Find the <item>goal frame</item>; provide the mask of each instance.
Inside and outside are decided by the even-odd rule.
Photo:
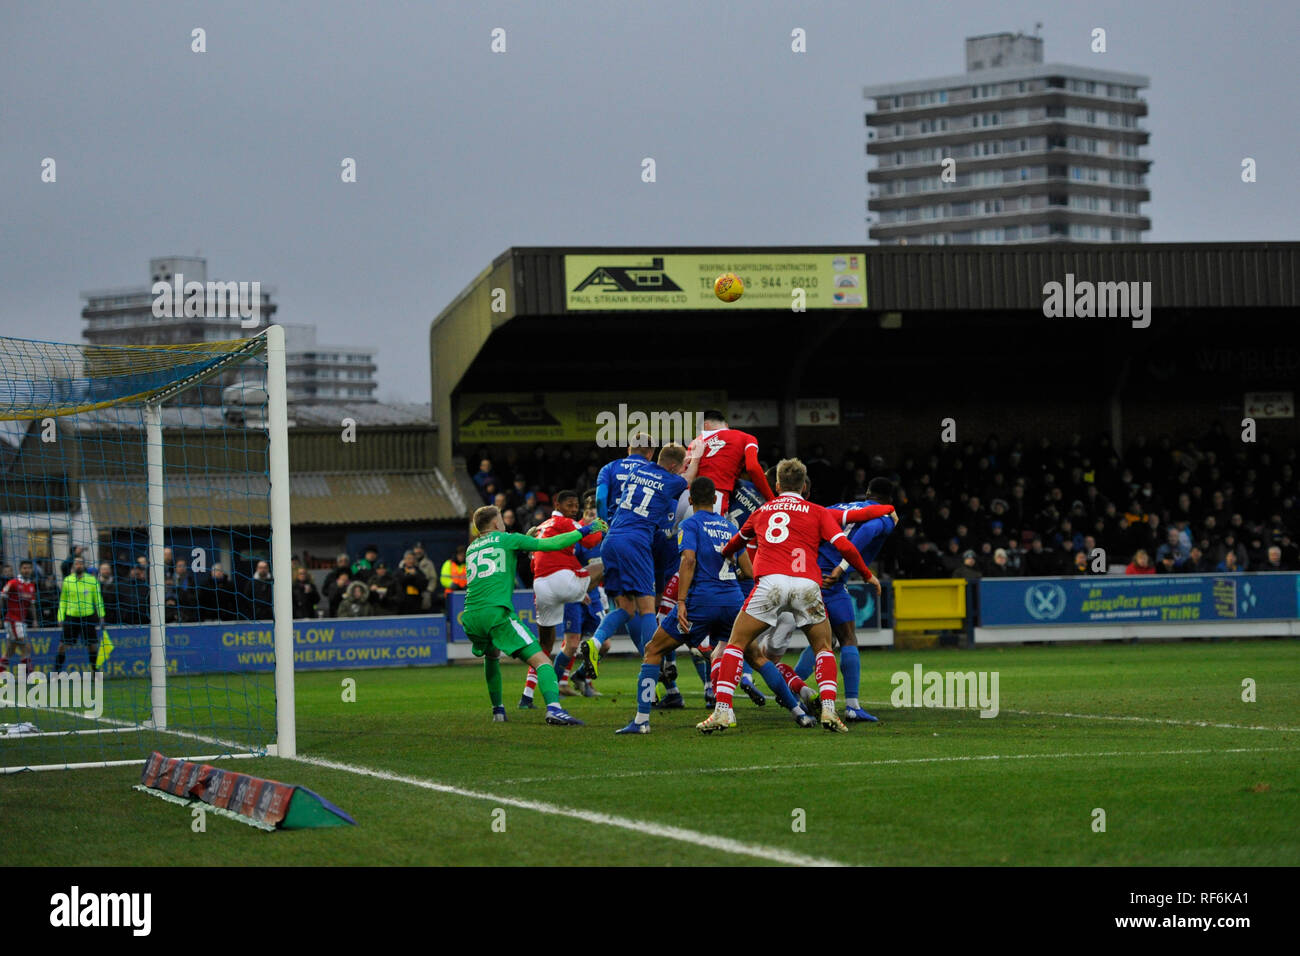
[[[148,540],[150,718],[138,727],[167,732],[167,683],[164,546],[165,522],[165,483],[162,403],[231,367],[251,353],[265,351],[266,369],[269,508],[272,578],[273,643],[275,656],[274,679],[276,707],[276,740],[265,747],[265,755],[290,758],[297,756],[292,595],[292,559],[285,332],[281,325],[270,325],[224,360],[150,398],[142,412],[145,426]],[[84,769],[145,764],[148,755],[136,759],[22,766],[0,766],[0,775],[23,771]],[[185,758],[209,761],[221,757],[252,757],[260,754],[244,751]],[[218,745],[224,742],[186,732],[182,735]]]

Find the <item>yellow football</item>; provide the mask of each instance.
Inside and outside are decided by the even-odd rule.
[[[733,302],[737,300],[743,295],[744,287],[742,280],[734,273],[728,272],[720,275],[715,279],[714,286],[715,295],[724,302]]]

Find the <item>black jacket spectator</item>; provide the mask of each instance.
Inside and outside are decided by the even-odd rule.
[[[201,619],[201,608],[199,584],[194,573],[188,570],[178,570],[174,577],[174,591],[178,618],[181,623],[195,623]]]
[[[316,609],[322,595],[309,574],[304,568],[299,573],[294,582],[292,588],[293,615],[295,619],[311,619],[317,617]]]
[[[385,563],[381,561],[376,566],[373,574],[368,582],[372,601],[376,606],[379,613],[391,613],[396,594],[396,581],[394,577],[389,571]]]
[[[428,580],[418,567],[407,567],[403,564],[394,574],[393,596],[390,606],[396,614],[419,614],[423,609],[422,596],[428,585]]]
[[[329,573],[321,590],[323,600],[327,610],[327,616],[333,618],[339,616],[339,607],[352,580],[350,574],[346,569],[340,570],[336,568]]]

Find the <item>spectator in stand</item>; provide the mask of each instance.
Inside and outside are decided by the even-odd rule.
[[[247,602],[249,620],[273,620],[272,578],[268,561],[260,560],[256,563],[254,573],[249,582],[245,595]]]
[[[1167,553],[1156,562],[1156,574],[1171,574],[1178,573],[1179,569],[1172,554]]]
[[[957,572],[963,567],[963,551],[957,537],[949,538],[945,552],[940,556],[947,576],[957,576]]]
[[[99,564],[97,578],[105,609],[104,616],[106,624],[120,624],[124,623],[121,605],[121,596],[114,577],[111,563],[106,561]]]
[[[240,602],[234,580],[225,571],[221,563],[213,564],[210,574],[211,582],[210,588],[201,592],[201,613],[209,620],[233,621],[239,619]]]
[[[1220,568],[1230,552],[1233,556],[1233,571],[1245,571],[1248,567],[1248,556],[1244,545],[1240,544],[1235,534],[1230,533],[1223,536],[1220,551]]]
[[[369,617],[377,614],[378,610],[370,598],[370,592],[366,584],[360,581],[354,581],[348,585],[346,593],[341,600],[337,616],[344,618]]]
[[[978,582],[983,575],[978,565],[975,551],[967,550],[961,555],[963,563],[950,574],[952,578],[963,578],[970,582]]]
[[[1151,562],[1149,553],[1144,549],[1139,549],[1135,553],[1131,562],[1126,568],[1125,574],[1132,575],[1155,574],[1155,569]]]
[[[1243,571],[1238,561],[1236,552],[1232,550],[1225,551],[1223,558],[1216,567],[1216,572],[1221,573],[1233,573]]]
[[[146,570],[137,564],[133,564],[126,580],[119,584],[117,597],[120,623],[130,625],[149,625],[149,589]]]
[[[1268,572],[1278,572],[1292,570],[1282,561],[1282,551],[1279,546],[1273,545],[1267,549],[1265,562],[1257,570]]]
[[[173,578],[178,619],[180,623],[196,623],[200,618],[200,604],[197,583],[193,574],[190,570],[187,561],[183,559],[176,559]]]
[[[1051,551],[1044,548],[1041,536],[1036,534],[1031,541],[1029,550],[1022,559],[1022,573],[1026,576],[1051,576],[1059,570],[1055,556]]]
[[[392,607],[396,594],[396,578],[389,572],[386,562],[381,559],[375,563],[374,572],[368,583],[370,589],[372,602],[376,607],[376,613],[383,614],[392,613]]]
[[[1178,570],[1184,573],[1198,574],[1207,572],[1211,570],[1209,563],[1205,560],[1203,551],[1198,545],[1193,545],[1189,552],[1188,558],[1183,561]]]
[[[329,574],[322,588],[322,596],[324,600],[327,616],[333,618],[339,616],[339,607],[352,581],[349,569],[339,569],[335,567]]]
[[[428,580],[419,567],[414,550],[405,552],[402,563],[395,574],[394,595],[391,604],[394,613],[407,615],[420,613],[423,609],[423,598],[427,592]]]
[[[519,509],[523,504],[528,495],[529,490],[526,478],[521,474],[516,474],[513,480],[512,486],[506,493],[506,503],[508,508],[515,509]]]
[[[452,558],[447,559],[441,567],[439,574],[439,582],[445,594],[449,595],[452,591],[465,591],[467,584],[467,576],[465,563],[466,549],[464,545],[458,545]]]
[[[508,508],[500,514],[507,533],[523,533],[523,529],[519,526],[514,510]]]
[[[421,600],[421,611],[442,610],[438,589],[438,573],[433,561],[429,558],[422,544],[417,542],[412,549],[418,569],[425,576],[426,584]]]
[[[1268,560],[1268,551],[1265,547],[1262,534],[1250,534],[1247,551],[1247,567],[1252,570],[1263,570]]]
[[[293,615],[295,619],[313,619],[317,617],[317,606],[321,596],[307,568],[299,567],[295,573],[292,592]]]
[[[478,471],[472,476],[475,484],[483,497],[485,503],[491,503],[494,494],[499,483],[492,469],[492,462],[485,458],[480,461]]]
[[[992,561],[985,567],[984,576],[995,578],[1009,577],[1014,575],[1013,569],[1009,567],[1009,557],[1008,550],[1004,548],[996,548],[992,553]]]
[[[165,572],[163,589],[164,599],[164,623],[169,624],[179,623],[179,612],[174,575],[170,569]]]
[[[339,572],[348,572],[350,577],[351,559],[347,553],[340,553],[336,555],[334,564],[330,571],[326,576],[323,586],[336,577]]]
[[[1082,551],[1075,551],[1073,554],[1073,561],[1066,573],[1073,575],[1082,576],[1090,574],[1091,572],[1087,555]]]
[[[363,551],[364,556],[352,564],[351,571],[352,579],[364,582],[368,582],[373,575],[379,552],[375,545],[368,545]]]
[[[1162,563],[1167,556],[1173,559],[1174,564],[1180,564],[1185,562],[1190,553],[1190,542],[1185,546],[1179,531],[1176,527],[1171,527],[1166,530],[1166,541],[1156,550],[1156,561]]]

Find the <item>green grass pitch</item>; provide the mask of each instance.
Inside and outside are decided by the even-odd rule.
[[[649,736],[614,737],[633,712],[634,661],[610,659],[602,668],[599,699],[567,699],[586,728],[545,727],[541,711],[515,710],[525,668],[504,667],[509,723],[492,724],[479,666],[299,674],[297,678],[299,749],[307,757],[383,771],[399,781],[275,757],[225,762],[241,771],[308,786],[352,813],[359,827],[268,834],[209,814],[205,833],[193,833],[189,811],[132,790],[139,766],[0,776],[0,812],[10,824],[0,829],[4,860],[57,865],[259,865],[435,864],[744,865],[814,860],[857,865],[1296,865],[1300,854],[1300,654],[1296,642],[1276,640],[863,652],[863,699],[882,722],[839,735],[797,728],[775,701],[760,709],[739,698],[738,728],[706,739],[692,728],[705,714],[699,680],[687,665],[679,681],[690,709],[655,715]],[[919,663],[928,671],[998,671],[1001,714],[983,720],[975,710],[896,709],[889,706],[890,675]],[[356,678],[356,703],[342,702],[342,680]],[[1256,681],[1257,702],[1242,702],[1242,681]],[[1105,832],[1093,829],[1097,808],[1105,812]]]

